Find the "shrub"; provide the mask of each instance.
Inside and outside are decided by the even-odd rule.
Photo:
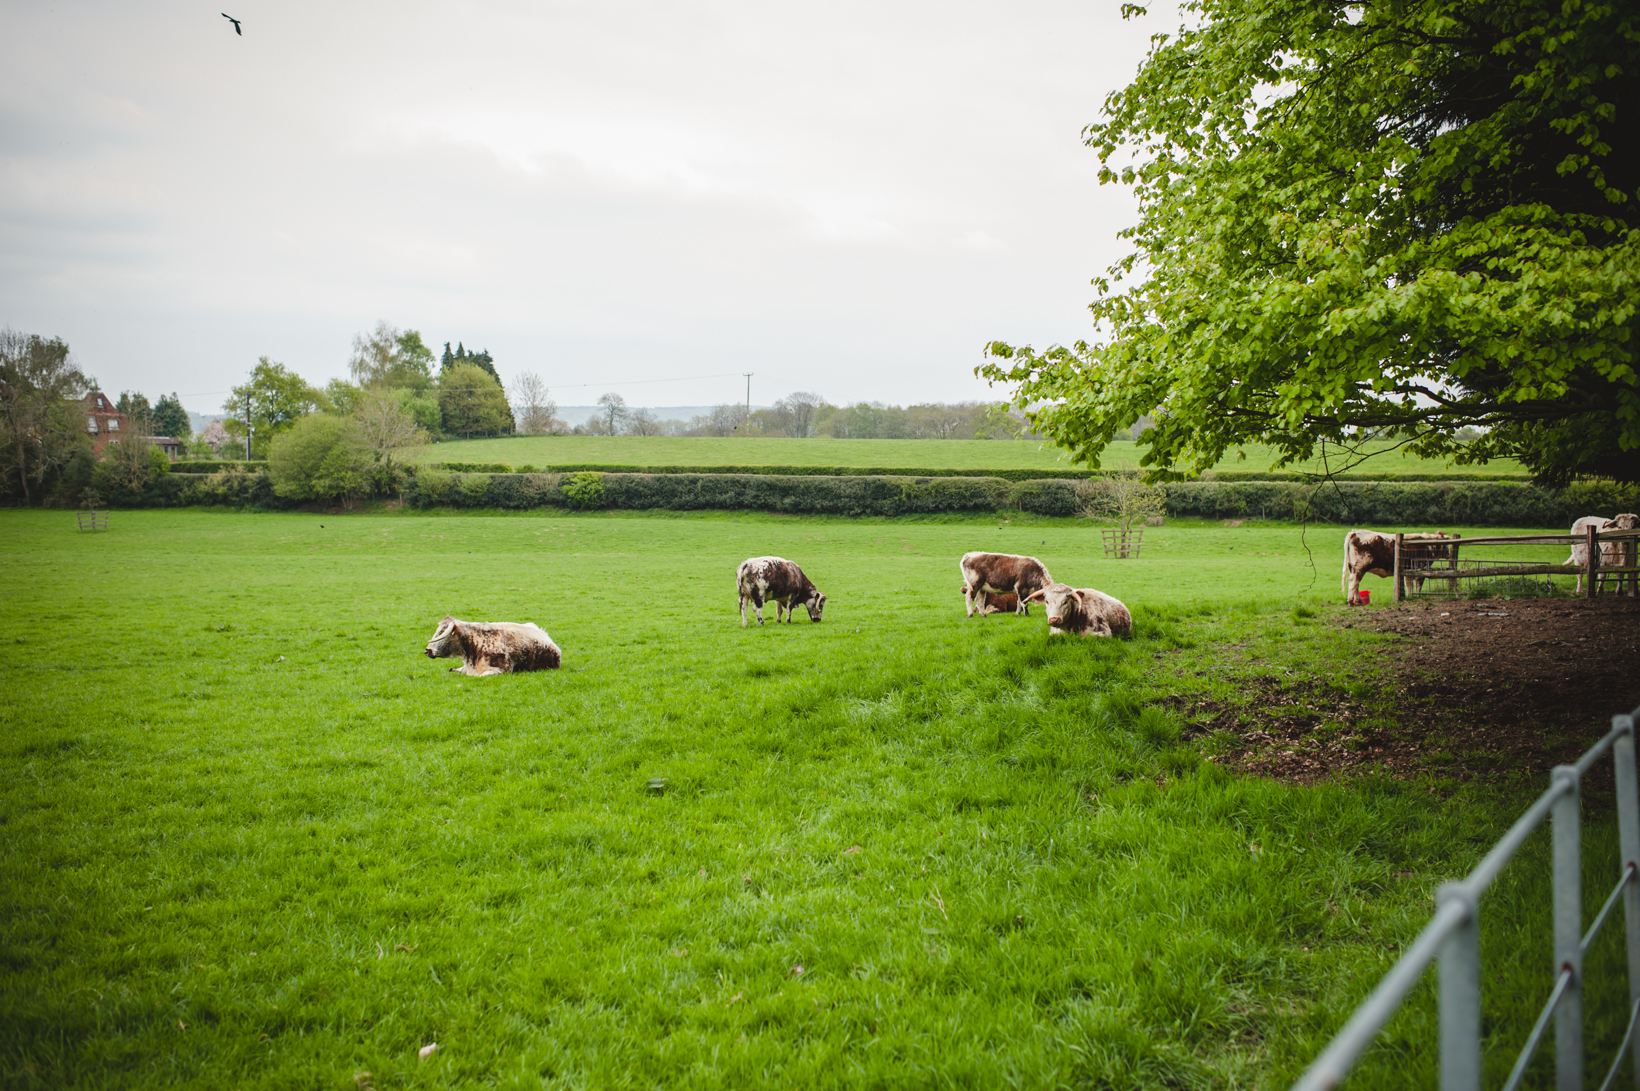
[[[484,474],[464,474],[459,477],[459,489],[463,506],[480,506],[488,495],[491,479],[490,475]]]
[[[420,466],[414,476],[412,487],[409,491],[412,502],[420,506],[432,506],[443,503],[449,498],[454,479],[451,475],[427,466]]]
[[[270,446],[268,464],[275,491],[281,496],[299,500],[352,500],[368,491],[371,467],[370,456],[354,440],[346,421],[327,414],[311,414],[295,422],[290,429],[275,437]]]
[[[569,506],[579,509],[589,509],[603,507],[605,503],[605,493],[604,474],[596,472],[581,472],[570,475],[562,484],[561,490]]]
[[[251,460],[186,459],[173,464],[173,472],[197,474],[209,474],[227,470],[236,470],[248,472],[266,471],[268,463],[264,460]]]
[[[1029,480],[1018,483],[1010,490],[1009,500],[1020,509],[1038,514],[1057,516],[1068,516],[1077,514],[1081,501],[1077,491],[1078,482],[1060,479],[1056,480]]]
[[[180,503],[241,508],[255,510],[278,510],[293,507],[296,501],[277,495],[269,474],[261,471],[250,473],[230,468],[210,474],[173,473],[172,478],[187,481],[180,498]]]

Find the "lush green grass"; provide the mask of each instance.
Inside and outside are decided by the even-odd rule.
[[[1060,452],[1034,441],[994,441],[781,439],[539,436],[445,442],[419,449],[412,457],[421,461],[491,462],[512,465],[599,464],[622,465],[780,465],[903,468],[1024,468],[1051,469],[1065,465]],[[1394,473],[1510,474],[1523,472],[1512,459],[1481,467],[1457,467],[1404,457],[1399,451],[1382,450],[1353,470],[1357,472]],[[1107,469],[1136,469],[1143,450],[1129,441],[1111,445],[1101,463]],[[1218,469],[1268,471],[1276,455],[1270,448],[1251,446],[1244,460],[1230,457]],[[1319,459],[1296,469],[1321,470]]]
[[[1146,699],[1196,690],[1232,697],[1248,672],[1351,683],[1373,717],[1372,632],[1335,629],[1337,534],[1312,531],[1313,572],[1295,527],[1173,525],[1149,534],[1143,560],[1103,561],[1090,529],[1051,522],[817,520],[727,515],[265,516],[118,512],[107,535],[78,536],[67,513],[0,512],[0,747],[0,1079],[8,1086],[349,1087],[501,1086],[1284,1086],[1427,919],[1434,885],[1469,868],[1541,785],[1358,780],[1307,788],[1234,776],[1209,762],[1216,741],[1180,742],[1181,723]],[[1037,553],[1062,580],[1104,588],[1135,606],[1134,641],[1049,641],[1042,618],[963,618],[956,558],[971,547]],[[1531,1016],[1505,989],[1543,996],[1549,965],[1542,838],[1491,899],[1485,942],[1497,1076]],[[566,650],[561,672],[466,680],[420,654],[443,613],[541,622]],[[733,566],[760,552],[796,558],[830,596],[824,623],[741,629],[734,615]],[[1433,1086],[1428,987],[1352,1086]],[[1586,836],[1591,905],[1616,867],[1613,831],[1597,822]],[[1591,1011],[1619,1010],[1613,951],[1600,949],[1590,978]]]

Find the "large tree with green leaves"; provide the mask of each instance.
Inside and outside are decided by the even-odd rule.
[[[1421,455],[1471,461],[1516,454],[1550,484],[1585,475],[1640,480],[1640,386],[1635,315],[1640,302],[1640,142],[1624,134],[1640,126],[1640,20],[1632,5],[1585,0],[1191,0],[1179,34],[1158,36],[1134,83],[1106,99],[1104,119],[1084,133],[1105,162],[1101,180],[1134,185],[1140,210],[1129,255],[1095,284],[1097,340],[1039,351],[994,342],[981,375],[1012,384],[1038,430],[1092,465],[1117,433],[1153,412],[1143,464],[1163,478],[1204,469],[1244,442],[1272,443],[1287,461],[1312,456],[1318,444],[1349,446],[1364,435],[1391,436]],[[1485,436],[1466,445],[1457,432],[1479,425]]]
[[[174,392],[169,395],[162,395],[153,408],[152,419],[157,434],[184,441],[190,438],[192,430],[190,417],[186,409],[181,406],[179,397]]]
[[[503,434],[512,430],[513,419],[503,389],[492,375],[472,363],[461,363],[453,366],[441,375],[438,400],[442,426],[448,434],[458,434],[463,436]]]
[[[252,454],[264,454],[275,437],[312,412],[331,408],[326,395],[282,364],[262,356],[247,382],[233,388],[231,397],[222,405],[229,418],[223,422],[226,431],[242,440],[246,433],[246,413],[248,407],[252,436]]]
[[[46,339],[5,328],[0,330],[0,496],[16,493],[26,502],[38,500],[55,473],[87,442],[85,406],[79,402],[89,384],[71,356],[68,346],[59,338]]]
[[[418,393],[426,393],[433,384],[432,365],[434,357],[417,330],[400,330],[380,320],[373,333],[356,335],[349,364],[351,374],[361,388],[383,386],[394,389],[410,389]]]

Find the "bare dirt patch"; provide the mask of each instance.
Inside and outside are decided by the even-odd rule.
[[[1173,702],[1193,723],[1188,735],[1225,731],[1235,740],[1219,763],[1257,773],[1306,782],[1372,765],[1404,777],[1432,771],[1460,779],[1517,774],[1542,776],[1555,764],[1571,761],[1609,729],[1611,715],[1640,706],[1640,599],[1603,598],[1595,600],[1531,599],[1434,602],[1350,611],[1336,620],[1337,626],[1394,634],[1397,640],[1376,646],[1380,662],[1363,663],[1361,677],[1372,689],[1358,697],[1337,686],[1269,677],[1250,679],[1242,702]],[[1394,727],[1382,727],[1382,701],[1394,702]]]

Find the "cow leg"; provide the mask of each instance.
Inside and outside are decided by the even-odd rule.
[[[1345,591],[1346,603],[1351,606],[1360,604],[1359,587],[1362,576],[1365,572],[1355,571],[1345,567]]]
[[[739,610],[740,614],[741,622],[743,628],[747,626],[746,608],[748,596],[746,587],[742,584],[738,589]]]
[[[1016,601],[1014,613],[1018,616],[1028,616],[1028,605],[1026,601],[1027,592],[1021,587],[1016,590]]]
[[[760,589],[754,587],[751,596],[757,622],[761,627],[764,623],[763,612],[763,608],[765,601],[764,597]]]

